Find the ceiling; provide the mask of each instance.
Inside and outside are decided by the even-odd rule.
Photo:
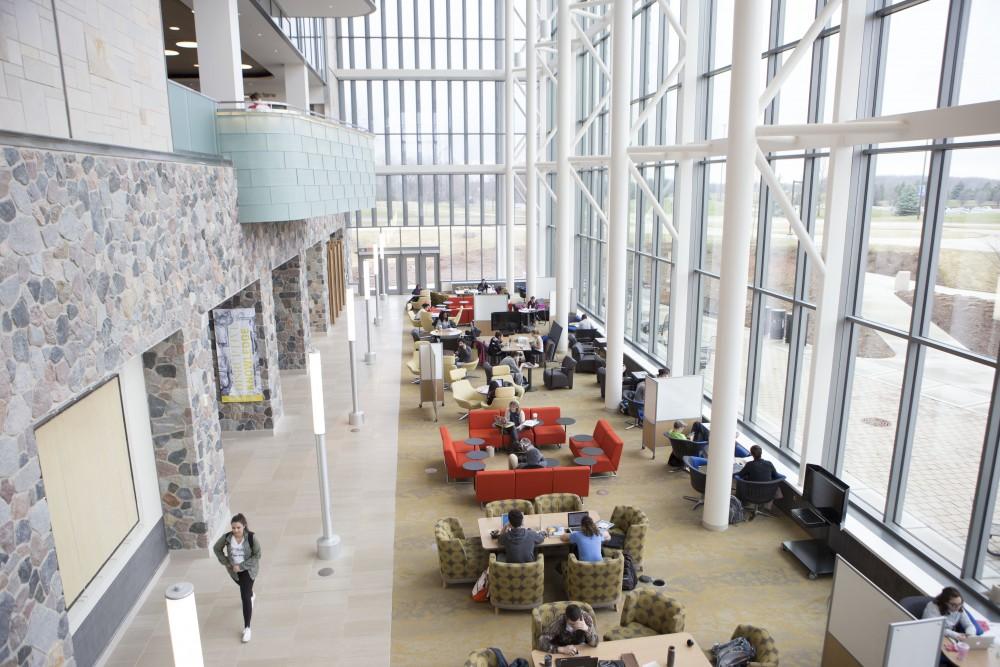
[[[186,41],[196,42],[197,38],[195,29],[194,14],[191,9],[180,0],[161,0],[162,27],[165,49],[179,52],[177,56],[165,55],[168,79],[198,79],[198,73],[196,48],[183,48],[176,46],[177,42]],[[243,72],[244,78],[254,78],[267,77],[272,74],[244,50],[242,54],[242,62],[253,67]],[[180,28],[172,31],[171,27]]]
[[[376,8],[373,0],[281,0],[280,5],[288,16],[297,17],[323,17],[330,18],[362,16],[374,12]]]

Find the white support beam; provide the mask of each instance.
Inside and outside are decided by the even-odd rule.
[[[505,164],[492,165],[462,164],[398,164],[394,165],[375,165],[375,175],[501,175],[505,173]]]
[[[557,33],[559,74],[556,118],[557,140],[556,161],[557,165],[556,200],[556,320],[564,330],[558,344],[558,352],[566,354],[568,338],[568,321],[570,310],[575,310],[575,304],[570,304],[570,296],[573,279],[573,255],[575,223],[574,215],[575,203],[573,180],[573,168],[570,162],[573,149],[576,97],[575,56],[572,43],[572,30],[567,28],[573,23],[569,0],[557,0],[559,29]]]
[[[575,15],[579,16],[593,20],[603,20],[603,16],[584,9],[574,9]]]
[[[602,207],[585,184],[576,169],[572,169],[572,174],[573,178],[576,182],[585,198],[593,208],[600,219],[605,225],[609,225],[609,220]]]
[[[547,193],[553,200],[557,200],[556,194],[554,190],[549,185],[546,178],[540,178],[539,181],[543,186],[543,187]]]
[[[537,162],[535,166],[537,171],[541,174],[550,173],[556,172],[556,162],[547,161],[543,162]]]
[[[525,254],[526,266],[526,290],[529,297],[537,294],[538,256],[539,237],[537,209],[537,175],[534,170],[534,165],[537,159],[537,148],[539,127],[538,116],[538,106],[537,53],[533,47],[526,51],[526,66],[527,76],[525,88],[526,123],[525,146],[525,210],[526,244]],[[525,39],[527,44],[532,45],[537,38],[537,0],[525,0],[525,12],[527,19],[525,26]]]
[[[578,155],[571,157],[570,162],[574,167],[606,166],[610,160],[609,155]]]
[[[542,149],[543,151],[547,150],[549,145],[555,136],[556,136],[557,132],[556,128],[554,128],[548,132],[543,141]]]
[[[655,111],[658,104],[670,87],[674,85],[685,62],[684,56],[681,56],[675,66],[669,71],[667,76],[660,84],[652,97],[640,112],[630,131],[630,137],[635,137],[639,132],[646,121]]]
[[[514,118],[515,96],[513,75],[514,65],[514,45],[513,34],[514,12],[514,0],[504,0],[505,11],[503,28],[504,32],[504,48],[506,79],[504,89],[503,125],[505,144],[504,215],[506,231],[505,240],[506,251],[505,256],[505,271],[507,294],[514,294],[514,257],[515,253],[514,232],[515,187],[514,176],[515,146]]]
[[[750,236],[755,182],[754,155],[757,148],[755,130],[758,115],[757,107],[761,86],[758,76],[760,57],[765,42],[761,28],[765,18],[765,0],[741,0],[734,4],[732,62],[729,103],[729,140],[726,175],[721,256],[722,269],[719,284],[719,304],[712,399],[712,441],[717,444],[708,450],[708,467],[702,525],[709,530],[722,531],[727,529],[732,480],[738,414],[743,402],[740,388],[741,358],[744,351],[744,324],[747,294],[746,283],[749,261]]]
[[[611,73],[610,69],[603,59],[599,54],[594,46],[591,38],[588,34],[582,27],[578,19],[574,15],[572,22],[577,31],[579,37],[585,48],[591,55],[603,73],[611,80]]]
[[[571,9],[584,9],[592,7],[595,7],[612,4],[615,0],[580,0],[571,4]]]
[[[785,215],[793,231],[813,263],[813,268],[823,275],[826,269],[822,256],[796,210],[793,204],[785,192],[765,156],[758,147],[755,153],[755,163],[769,189],[770,195],[775,199]]]
[[[588,116],[583,124],[578,128],[574,138],[574,147],[580,142],[598,116],[609,102],[611,95],[610,89],[597,103]]]
[[[666,16],[675,33],[682,41],[679,47],[679,53],[684,53],[687,51],[684,43],[689,34],[695,34],[692,30],[687,30],[683,27],[680,19],[673,8],[667,0],[657,0],[661,10]],[[693,53],[692,57],[696,60],[697,56]],[[682,54],[681,58],[686,57]]]
[[[759,111],[763,112],[776,95],[781,87],[790,75],[796,66],[807,54],[811,53],[814,42],[827,24],[834,12],[839,8],[841,0],[829,0],[820,12],[792,51],[785,59],[782,65],[761,95],[758,103]]]
[[[336,78],[343,81],[358,80],[400,80],[433,81],[447,80],[452,81],[506,81],[506,70],[471,70],[419,69],[335,69]]]
[[[631,147],[628,152],[635,162],[651,162],[675,159],[707,157],[715,155],[709,142],[693,143],[666,145],[636,146]]]
[[[665,211],[645,179],[634,164],[629,159],[628,166],[629,170],[633,178],[637,184],[644,192],[651,206],[669,232],[674,242],[679,242],[682,240],[677,230],[674,226],[670,215]]]

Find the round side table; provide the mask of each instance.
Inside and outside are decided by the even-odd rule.
[[[475,450],[473,451],[466,452],[465,456],[471,460],[477,461],[488,458],[490,456],[487,452],[480,450]]]
[[[592,468],[597,462],[594,458],[588,457],[576,457],[573,462],[577,465],[582,466],[586,466],[592,469]]]
[[[471,461],[465,462],[462,466],[463,469],[467,471],[474,472],[485,470],[486,466],[482,461],[473,460]]]
[[[568,434],[568,426],[576,423],[576,419],[569,417],[560,417],[555,420],[555,423],[564,426],[564,439],[568,442],[569,437]]]
[[[473,447],[479,447],[485,445],[485,439],[471,437],[464,440],[464,444]]]
[[[585,447],[580,450],[582,454],[588,457],[592,457],[602,455],[605,453],[601,448],[595,447]]]

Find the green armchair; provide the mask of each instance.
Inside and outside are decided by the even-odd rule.
[[[440,572],[443,586],[454,583],[468,583],[475,582],[486,568],[488,553],[483,549],[480,537],[466,538],[464,532],[458,519],[451,517],[439,519],[435,526],[435,538],[437,546]]]
[[[498,667],[499,664],[495,652],[488,648],[484,648],[471,652],[467,658],[464,667]]]
[[[732,639],[743,637],[747,639],[755,650],[755,660],[749,663],[747,667],[779,667],[779,652],[770,633],[765,629],[741,623],[733,632]]]
[[[583,510],[583,504],[580,496],[572,493],[553,493],[540,495],[535,497],[534,502],[535,511],[539,514],[579,511]]]
[[[485,506],[485,517],[498,517],[506,514],[511,510],[515,509],[519,510],[525,515],[530,515],[535,514],[535,508],[533,504],[530,500],[516,499],[506,499],[489,502]]]
[[[532,610],[532,650],[542,650],[539,641],[541,635],[546,628],[559,616],[565,613],[566,607],[571,604],[575,604],[597,621],[593,608],[585,602],[577,601],[561,601],[559,602],[547,603],[539,605]]]
[[[514,609],[519,610],[532,609],[543,602],[544,594],[544,555],[538,554],[535,561],[530,563],[509,563],[498,561],[495,554],[489,554],[489,582],[490,600],[495,612],[499,614],[499,609]]]
[[[609,607],[617,610],[617,602],[621,591],[624,562],[624,558],[621,552],[617,552],[615,556],[610,558],[606,557],[600,562],[579,561],[575,554],[570,554],[567,561],[564,582],[567,595],[570,599],[586,601],[593,607]]]
[[[683,605],[662,593],[647,587],[643,587],[626,593],[619,626],[605,633],[604,640],[608,641],[663,634],[669,634],[684,631],[685,613]]]
[[[615,507],[610,520],[614,525],[610,532],[612,536],[620,535],[624,536],[624,550],[631,554],[636,571],[641,571],[643,567],[643,557],[647,531],[649,527],[648,518],[642,510],[634,507],[621,505]],[[605,556],[612,555],[619,550],[604,546],[603,551]]]

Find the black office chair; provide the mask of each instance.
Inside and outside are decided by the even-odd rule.
[[[576,365],[576,361],[568,355],[563,358],[560,368],[548,369],[543,372],[543,378],[544,384],[547,389],[563,388],[573,389],[573,378]]]
[[[637,401],[631,398],[626,398],[626,405],[627,415],[633,418],[633,421],[626,426],[626,430],[640,427],[643,425],[644,413],[644,401]]]
[[[577,371],[591,373],[596,373],[597,369],[605,365],[605,360],[595,354],[586,351],[581,344],[577,343],[571,347],[571,354],[578,364]]]
[[[544,354],[543,367],[547,367],[547,363],[555,360],[556,349],[557,347],[556,342],[550,339],[545,342],[544,347]]]
[[[700,463],[705,459],[700,459],[696,457],[687,456],[683,458],[684,468],[689,472],[691,487],[700,495],[696,497],[692,496],[684,496],[683,498],[694,503],[691,509],[696,509],[704,504],[704,499],[707,477],[706,473],[700,470]]]
[[[695,457],[706,458],[705,451],[707,447],[706,443],[701,443],[672,438],[668,436],[671,446],[672,453],[668,460],[668,465],[674,469],[670,472],[684,472],[684,457]]]
[[[902,607],[916,619],[921,619],[925,607],[933,598],[929,596],[916,595],[918,596],[910,596],[902,598],[899,603]]]
[[[604,399],[605,397],[606,371],[606,367],[602,366],[597,369],[596,373],[596,377],[600,390],[601,398]]]
[[[775,517],[776,515],[762,508],[773,501],[777,494],[784,477],[764,482],[753,482],[736,477],[735,496],[750,513],[749,520],[753,520],[758,515],[769,517]]]

